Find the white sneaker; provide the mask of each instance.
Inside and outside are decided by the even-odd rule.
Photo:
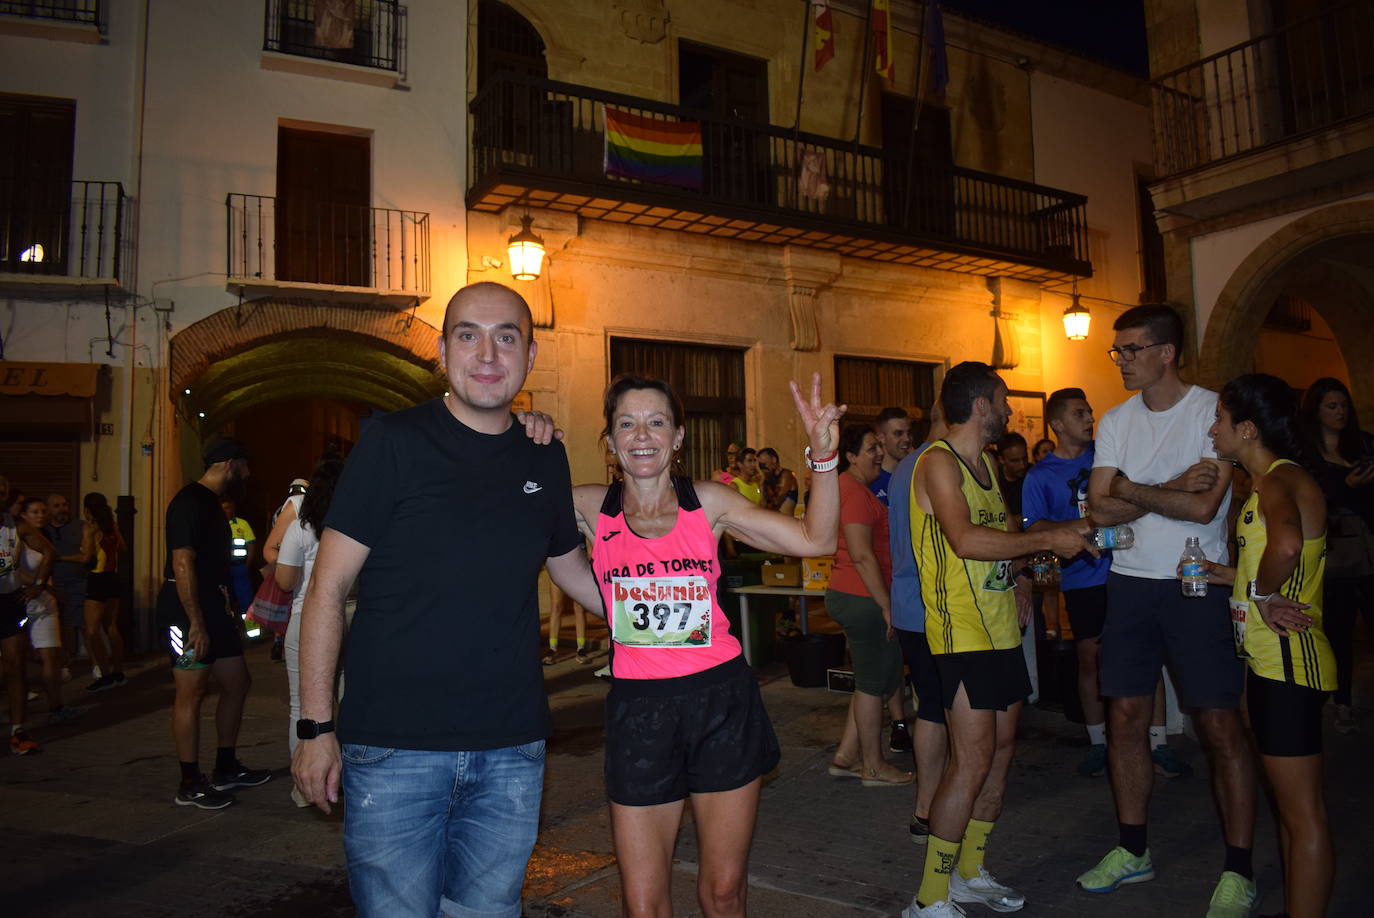
[[[103,675],[101,669],[98,665],[93,665],[91,673],[93,680],[99,680]]]
[[[941,900],[923,908],[918,905],[917,901],[914,896],[909,906],[901,912],[901,918],[959,918],[966,915],[965,911],[952,901]]]
[[[61,680],[64,684],[70,682],[73,677],[69,666],[63,666],[61,669]]]
[[[977,877],[964,880],[956,867],[950,877],[950,899],[956,902],[980,903],[998,912],[1014,912],[1024,907],[1025,901],[1023,896],[1011,888],[999,883],[987,870],[985,866],[979,865]]]

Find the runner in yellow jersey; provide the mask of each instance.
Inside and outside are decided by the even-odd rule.
[[[1254,490],[1237,521],[1238,566],[1210,565],[1210,580],[1233,586],[1231,609],[1237,649],[1249,666],[1246,692],[1251,728],[1278,805],[1283,841],[1286,913],[1291,918],[1325,915],[1335,866],[1324,804],[1322,750],[1322,713],[1327,694],[1336,688],[1335,659],[1322,627],[1321,600],[1325,566],[1326,504],[1318,483],[1293,460],[1300,454],[1296,399],[1285,381],[1265,374],[1250,374],[1234,379],[1222,389],[1211,434],[1219,457],[1241,462],[1254,480]]]
[[[950,432],[928,448],[915,466],[910,495],[892,497],[910,501],[912,544],[926,610],[926,634],[941,682],[951,754],[931,808],[929,840],[921,886],[902,918],[955,918],[963,913],[955,902],[978,902],[1003,913],[1023,908],[1024,896],[996,881],[983,864],[987,839],[1000,812],[1020,709],[1031,688],[1020,644],[1020,629],[1030,616],[1029,579],[1017,583],[1015,573],[1023,557],[1045,550],[1070,558],[1084,551],[1092,524],[1085,520],[1072,520],[1030,533],[1020,533],[1019,519],[1009,518],[984,448],[1004,433],[1011,413],[1006,385],[987,364],[965,361],[947,372],[939,399]]]

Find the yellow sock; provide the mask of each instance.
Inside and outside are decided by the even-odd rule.
[[[935,903],[949,898],[949,878],[954,868],[960,847],[960,843],[945,840],[931,834],[928,840],[922,881],[917,893],[917,900],[921,907],[927,907]]]
[[[962,843],[958,866],[961,878],[970,879],[978,875],[978,867],[983,866],[988,837],[994,827],[994,823],[972,818],[968,822]]]

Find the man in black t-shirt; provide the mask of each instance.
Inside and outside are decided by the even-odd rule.
[[[218,438],[204,452],[205,472],[199,480],[188,484],[175,495],[167,508],[165,581],[157,599],[158,626],[171,657],[175,688],[172,729],[181,770],[181,783],[173,801],[179,805],[218,810],[235,802],[229,790],[266,783],[271,771],[246,769],[237,759],[235,746],[251,681],[243,656],[238,623],[227,604],[231,542],[229,525],[220,508],[220,495],[249,475],[246,449],[236,439]],[[207,780],[199,768],[199,735],[200,711],[211,673],[219,687],[216,717],[218,748],[212,779]]]
[[[483,282],[461,289],[448,304],[438,351],[449,383],[449,395],[378,419],[362,433],[335,491],[302,612],[300,657],[302,721],[292,770],[301,793],[327,813],[338,798],[341,778],[347,804],[344,835],[351,891],[360,916],[518,915],[526,865],[535,841],[550,720],[539,660],[538,573],[543,565],[562,590],[588,609],[602,606],[576,527],[566,455],[561,443],[535,443],[509,413],[537,354],[528,305],[514,290]],[[342,701],[338,737],[332,732],[333,683],[344,622],[343,603],[356,576],[359,593],[347,649],[347,691]]]

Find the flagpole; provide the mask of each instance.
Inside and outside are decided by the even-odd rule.
[[[924,0],[922,22],[918,29],[916,81],[915,88],[915,105],[911,135],[908,147],[906,178],[906,191],[904,199],[902,226],[905,230],[911,224],[909,219],[914,186],[914,166],[916,143],[924,95],[924,69],[926,32],[928,24],[928,7],[932,0]]]
[[[793,198],[792,205],[794,209],[800,209],[800,175],[801,161],[799,136],[800,132],[800,118],[803,106],[805,77],[808,69],[807,62],[808,39],[813,26],[812,22],[813,8],[812,0],[803,0],[803,23],[800,62],[798,77],[797,97],[793,131],[793,156],[796,173],[793,182]]]
[[[860,68],[858,108],[853,144],[856,152],[860,141],[864,103],[866,96],[866,85],[868,78],[868,68],[870,64],[870,52],[873,41],[871,30],[873,11],[873,0],[869,0],[867,10],[863,32],[864,36],[864,51]]]

